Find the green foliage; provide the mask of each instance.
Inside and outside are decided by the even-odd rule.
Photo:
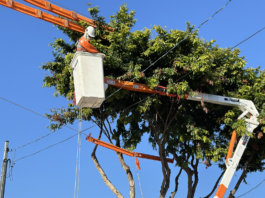
[[[239,169],[243,166],[248,156],[253,144],[260,144],[265,140],[257,138],[258,129],[265,131],[265,72],[259,69],[245,68],[246,61],[240,55],[239,49],[221,48],[216,45],[214,40],[208,41],[200,38],[197,32],[193,32],[193,27],[188,23],[185,31],[177,30],[167,30],[160,26],[155,26],[151,29],[147,29],[131,31],[136,22],[134,18],[135,11],[129,11],[125,4],[118,12],[110,17],[110,22],[106,23],[104,17],[99,16],[98,7],[90,7],[89,11],[96,27],[96,38],[90,41],[98,50],[106,55],[104,62],[104,74],[106,78],[125,80],[135,78],[135,82],[144,83],[152,88],[158,85],[167,87],[167,94],[172,93],[180,95],[181,99],[155,95],[128,109],[131,105],[151,95],[148,94],[121,90],[104,102],[101,108],[104,118],[109,118],[116,126],[115,132],[111,138],[115,139],[121,136],[123,140],[123,146],[128,149],[133,150],[141,140],[143,134],[148,133],[150,142],[154,149],[163,143],[166,155],[175,152],[179,158],[175,165],[186,167],[190,164],[188,155],[202,160],[206,159],[214,162],[223,161],[226,154],[232,131],[236,130],[239,137],[245,134],[246,125],[244,120],[236,120],[241,112],[235,108],[217,105],[194,102],[183,100],[184,96],[191,91],[220,95],[252,100],[260,112],[259,121],[261,126],[256,129],[244,156],[240,162]],[[56,96],[61,95],[69,100],[73,98],[74,87],[70,63],[75,51],[74,44],[69,44],[60,38],[52,42],[54,61],[43,64],[42,69],[50,71],[51,75],[44,77],[44,87],[54,87]],[[68,123],[72,123],[77,118],[79,109],[70,104],[68,108],[59,110],[53,110],[51,115],[47,115],[51,120],[56,122],[51,125],[51,129],[56,129]],[[98,109],[82,109],[83,120],[94,120],[99,121],[102,115]],[[261,170],[263,166],[262,161],[265,151],[260,148],[256,155],[258,160],[252,163],[258,168],[250,168],[249,172]],[[141,71],[148,67],[190,33],[193,34],[177,46],[142,75]],[[77,40],[82,35],[58,26],[73,41]],[[116,89],[110,86],[106,92],[106,96],[112,94]],[[82,26],[86,26],[87,22],[79,22]],[[154,31],[156,36],[151,37]],[[224,165],[219,167],[223,169]]]

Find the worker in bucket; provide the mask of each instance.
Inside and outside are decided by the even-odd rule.
[[[90,44],[90,39],[94,38],[95,36],[95,28],[91,26],[88,26],[85,31],[84,35],[76,42],[76,49],[77,51],[81,51],[93,53],[99,53],[99,52],[94,46]]]

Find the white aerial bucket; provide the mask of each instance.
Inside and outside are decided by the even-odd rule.
[[[70,64],[73,69],[74,85],[75,88],[76,104],[80,107],[99,108],[105,99],[104,78],[103,62],[104,54],[100,53],[91,53],[87,52],[77,51],[74,56]]]

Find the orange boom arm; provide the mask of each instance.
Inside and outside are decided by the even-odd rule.
[[[52,15],[41,11],[42,10],[32,8],[17,2],[12,0],[0,0],[0,5],[10,8],[23,13],[43,20],[49,22],[66,28],[72,30],[82,33],[86,32],[85,31],[85,30],[86,29],[81,26],[69,21],[65,19],[62,19],[58,17]]]
[[[93,23],[93,21],[92,20],[82,16],[72,11],[67,10],[56,5],[52,4],[48,1],[38,0],[23,0],[26,2],[36,6],[54,13],[67,18],[75,21],[79,21],[83,20],[88,22],[88,23],[92,25]]]

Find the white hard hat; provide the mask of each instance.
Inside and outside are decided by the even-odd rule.
[[[95,31],[94,27],[90,26],[88,26],[85,31],[85,33],[86,33],[91,37],[95,37]]]

